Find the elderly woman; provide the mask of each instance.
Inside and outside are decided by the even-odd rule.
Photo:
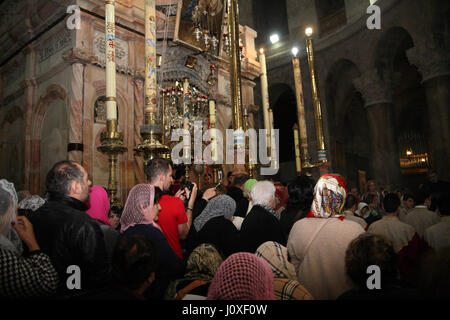
[[[173,281],[169,286],[166,293],[165,299],[170,300],[202,300],[206,299],[209,286],[223,260],[223,258],[215,246],[207,243],[197,246],[189,256],[184,277],[180,279]]]
[[[126,237],[138,234],[145,236],[153,242],[156,248],[157,254],[156,258],[157,264],[156,278],[146,295],[147,298],[151,298],[162,299],[165,291],[170,281],[181,277],[184,273],[184,263],[172,249],[157,223],[160,207],[158,201],[163,192],[157,187],[147,184],[138,184],[131,189],[126,202],[121,218],[121,237]]]
[[[209,288],[208,293],[207,300],[274,300],[274,292],[273,285],[274,279],[272,271],[268,263],[263,259],[255,256],[254,254],[245,252],[240,252],[234,254],[229,257],[221,264],[214,277]]]
[[[221,195],[213,198],[209,201],[206,207],[199,216],[195,219],[193,223],[196,233],[196,240],[197,244],[208,243],[215,245],[218,250],[226,257],[233,253],[237,252],[239,247],[239,232],[230,220],[236,208],[236,203],[229,195]]]
[[[40,251],[40,248],[35,238],[32,225],[27,218],[22,216],[16,218],[17,202],[17,195],[13,184],[6,180],[2,179],[0,181],[0,298],[21,298],[40,297],[55,294],[58,284],[58,276],[48,256]],[[22,247],[21,238],[28,248],[29,254],[26,258],[22,256]]]
[[[296,269],[299,283],[306,287],[315,299],[335,299],[352,287],[346,276],[345,269],[345,252],[350,242],[365,231],[360,225],[346,219],[342,213],[347,193],[345,181],[340,175],[334,174],[321,176],[316,185],[314,191],[314,198],[311,209],[306,218],[297,221],[290,232],[287,246],[290,258]]]
[[[274,241],[279,243],[284,246],[286,245],[286,240],[279,220],[279,216],[275,210],[275,187],[273,183],[269,181],[260,181],[253,186],[251,192],[251,197],[253,201],[253,206],[251,210],[245,218],[242,224],[240,232],[241,238],[241,251],[252,252],[253,254],[260,245],[267,241]]]

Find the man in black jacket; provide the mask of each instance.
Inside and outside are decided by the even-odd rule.
[[[60,279],[58,296],[70,296],[79,295],[91,290],[103,287],[109,280],[109,265],[102,231],[96,221],[84,212],[87,208],[86,204],[89,199],[89,189],[91,182],[85,169],[77,163],[72,161],[60,161],[54,165],[47,175],[46,180],[46,186],[49,197],[49,201],[33,213],[30,217],[36,237],[41,246],[41,250],[49,255],[58,273]]]

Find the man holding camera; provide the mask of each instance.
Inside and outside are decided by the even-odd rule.
[[[187,236],[192,222],[192,212],[197,193],[197,185],[193,182],[189,189],[185,184],[174,196],[166,195],[162,196],[159,202],[161,209],[159,215],[158,223],[169,244],[176,254],[184,261],[181,246],[180,239],[184,240]],[[146,173],[149,184],[160,188],[163,192],[168,192],[173,182],[172,171],[172,165],[170,161],[162,158],[154,158],[146,165]],[[185,200],[187,200],[187,205],[185,209]]]

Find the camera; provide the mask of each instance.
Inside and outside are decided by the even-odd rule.
[[[187,197],[187,194],[184,201],[185,208],[189,207],[188,206],[189,201],[192,194],[193,187],[194,187],[193,183],[187,180],[184,180],[181,186],[181,190],[183,190],[184,191],[186,187],[189,191],[189,197]]]
[[[187,180],[183,181],[181,188],[183,191],[186,187],[191,193],[192,191],[194,186],[193,183]]]

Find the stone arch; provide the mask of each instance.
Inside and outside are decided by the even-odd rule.
[[[56,84],[49,85],[45,92],[41,96],[34,111],[31,134],[31,160],[30,185],[31,192],[36,194],[45,192],[41,188],[43,178],[46,173],[41,171],[41,143],[43,128],[47,111],[50,105],[57,100],[61,100],[65,106],[64,111],[67,119],[68,112],[67,107],[69,104],[67,100],[68,97],[65,89]],[[68,127],[68,123],[65,123],[66,127]]]
[[[373,66],[376,68],[379,75],[384,81],[384,76],[385,72],[392,73],[394,68],[394,60],[397,52],[403,47],[407,50],[408,49],[414,47],[414,43],[413,39],[410,34],[407,30],[401,27],[392,27],[385,32],[378,42],[375,49],[373,59]]]
[[[369,156],[370,138],[368,130],[368,121],[361,94],[356,90],[353,81],[361,76],[360,70],[351,60],[345,59],[339,59],[330,68],[325,84],[326,109],[328,117],[328,125],[330,134],[329,147],[333,170],[344,174],[348,179],[350,184],[356,185],[357,181],[357,170],[363,170],[367,172],[370,168],[369,161]]]

